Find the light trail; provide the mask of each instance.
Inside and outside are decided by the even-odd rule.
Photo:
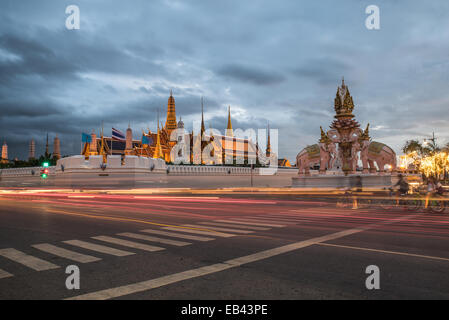
[[[126,218],[115,216],[109,216],[89,214],[85,214],[73,212],[70,212],[63,210],[47,209],[44,211],[51,213],[67,215],[74,216],[87,217],[87,218],[107,220],[114,221],[120,221],[129,222],[140,223],[159,226],[163,227],[194,230],[198,230],[202,231],[213,232],[218,234],[222,234],[215,230],[209,229],[206,227],[203,228],[199,227],[194,227],[175,225],[159,223],[144,220],[136,219]]]

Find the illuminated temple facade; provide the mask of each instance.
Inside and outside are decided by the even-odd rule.
[[[93,131],[90,137],[90,142],[85,142],[81,153],[87,158],[91,155],[103,155],[105,162],[108,155],[132,155],[163,159],[167,162],[177,163],[208,164],[218,164],[249,163],[256,163],[257,155],[259,151],[258,145],[249,139],[234,136],[232,127],[230,106],[228,110],[227,126],[224,135],[217,134],[211,130],[206,131],[204,121],[203,103],[201,99],[201,132],[195,135],[193,131],[189,133],[185,129],[181,118],[177,122],[175,101],[171,91],[168,99],[166,120],[164,125],[158,121],[156,132],[149,130],[142,133],[142,139],[138,140],[133,139],[132,129],[128,127],[125,141],[118,141],[106,136],[101,132],[99,138]]]

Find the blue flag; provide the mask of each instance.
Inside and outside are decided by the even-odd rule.
[[[82,142],[86,143],[90,143],[91,141],[91,135],[84,133],[82,133]]]
[[[152,139],[147,137],[148,136],[142,135],[142,144],[149,145],[152,143]]]

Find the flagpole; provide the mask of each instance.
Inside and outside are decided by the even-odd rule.
[[[112,131],[111,134],[111,157],[113,154],[113,142]]]

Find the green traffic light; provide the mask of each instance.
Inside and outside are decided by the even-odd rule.
[[[49,163],[48,162],[44,162],[43,165],[43,167],[49,167]]]
[[[40,176],[44,179],[48,178],[47,177],[47,174],[43,174]]]

